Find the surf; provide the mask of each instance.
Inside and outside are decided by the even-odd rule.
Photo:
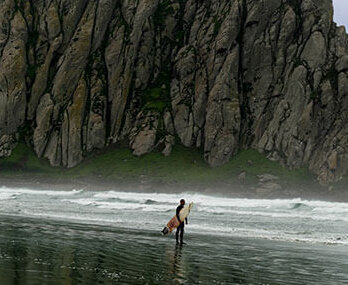
[[[348,244],[348,203],[343,203],[297,199],[245,199],[217,196],[188,192],[171,194],[163,193],[149,193],[125,192],[115,189],[107,191],[87,191],[82,189],[67,191],[57,191],[50,189],[45,190],[1,187],[0,192],[0,215],[9,215],[76,222],[129,229],[148,230],[159,232],[162,228],[175,213],[175,209],[181,197],[194,202],[195,206],[190,219],[190,224],[186,229],[187,233],[217,235],[240,238],[245,237],[280,240],[295,242],[306,242],[328,244]]]

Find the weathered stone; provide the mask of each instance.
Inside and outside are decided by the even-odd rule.
[[[27,117],[31,120],[35,118],[36,109],[38,105],[40,98],[44,93],[47,87],[48,79],[49,75],[49,71],[53,58],[54,53],[56,52],[62,42],[62,38],[58,36],[53,42],[46,56],[45,61],[36,71],[35,81],[34,82],[31,91],[31,96],[28,105],[28,113]]]
[[[12,154],[12,150],[16,147],[16,140],[14,136],[12,135],[2,135],[4,136],[0,137],[0,158],[8,157]]]
[[[341,72],[347,70],[348,70],[348,55],[345,55],[343,56],[337,60],[336,65],[335,63],[335,68],[337,72]]]
[[[73,37],[69,45],[65,51],[64,57],[61,58],[61,62],[58,69],[52,84],[52,92],[51,90],[52,98],[55,103],[53,117],[53,121],[59,121],[67,104],[71,99],[77,86],[83,71],[86,67],[89,53],[90,53],[93,27],[95,16],[96,4],[90,0],[76,29],[74,32]]]
[[[4,135],[10,135],[16,133],[17,129],[24,123],[26,106],[26,79],[25,77],[27,68],[26,61],[27,28],[25,20],[20,12],[16,11],[11,19],[7,37],[0,54],[0,138]]]
[[[271,174],[269,174],[265,173],[267,174],[257,175],[257,177],[261,183],[268,182],[276,180],[279,180],[279,177]]]
[[[109,23],[113,13],[116,2],[112,0],[100,0],[98,2],[95,21],[93,33],[93,38],[92,49],[93,53],[97,48],[99,48],[102,42],[105,37],[105,33],[108,27],[108,23]]]
[[[17,135],[21,127],[32,126],[33,137],[26,141],[33,141],[36,155],[48,158],[52,165],[72,167],[82,161],[84,153],[121,141],[128,141],[135,154],[140,155],[156,148],[170,154],[173,137],[178,138],[184,146],[203,149],[206,161],[212,166],[224,164],[241,149],[255,148],[285,166],[292,168],[307,166],[323,181],[339,180],[348,173],[348,142],[347,135],[348,109],[347,34],[344,28],[335,26],[332,22],[333,7],[330,0],[279,1],[275,0],[263,1],[219,0],[203,1],[170,1],[154,0],[125,1],[99,0],[25,1],[20,7],[10,0],[0,2],[0,137]]]
[[[53,41],[57,40],[58,37],[59,39],[59,35],[61,32],[61,28],[58,9],[59,9],[58,5],[56,2],[52,1],[49,6],[47,10],[47,12],[44,18],[45,20],[45,25],[47,28],[48,35],[49,39]]]
[[[144,130],[139,132],[137,136],[135,137],[134,141],[131,146],[133,150],[133,154],[137,156],[139,156],[143,155],[152,151],[154,147],[156,138],[156,131],[154,130]]]
[[[37,109],[36,116],[36,123],[37,127],[35,128],[33,137],[34,149],[36,153],[39,157],[42,157],[48,141],[49,140],[51,123],[52,116],[54,104],[50,97],[50,94],[45,94],[41,99]]]
[[[106,125],[107,103],[107,98],[105,92],[105,78],[98,78],[97,76],[93,76],[90,83],[90,106],[89,115],[84,119],[88,120],[87,126],[85,126],[84,132],[83,142],[88,152],[92,151],[94,149],[101,149],[105,147],[106,143]]]
[[[169,156],[171,154],[173,146],[174,146],[175,142],[175,138],[171,135],[167,135],[165,138],[165,147],[162,152],[163,155],[165,156]]]
[[[94,149],[100,149],[104,148],[105,144],[105,133],[106,135],[105,124],[103,119],[100,115],[93,113],[89,116],[88,126],[88,130],[87,143],[86,147],[87,151],[91,151]]]
[[[229,161],[230,157],[238,151],[239,147],[239,139],[241,124],[241,114],[240,103],[238,94],[236,81],[229,76],[234,61],[238,59],[238,55],[236,53],[232,53],[226,60],[222,70],[217,78],[216,82],[209,95],[208,102],[208,107],[206,116],[205,133],[205,140],[204,144],[205,156],[210,165],[217,166]]]
[[[329,157],[328,156],[328,161],[329,169],[332,170],[336,170],[338,167],[338,155],[336,151],[334,151],[334,153],[333,151]]]
[[[321,66],[325,63],[326,59],[326,51],[325,40],[321,32],[314,32],[311,36],[306,45],[302,54],[302,60],[306,61],[311,69],[313,70]]]
[[[86,83],[84,79],[80,79],[79,83],[73,95],[72,102],[67,111],[64,120],[63,124],[66,123],[67,127],[62,130],[67,130],[66,135],[62,137],[63,143],[66,142],[66,148],[62,147],[63,165],[70,168],[75,166],[81,162],[83,158],[82,153],[82,144],[81,146],[82,136],[81,138],[85,108],[87,92],[87,87]],[[66,158],[66,160],[63,159]]]
[[[247,175],[248,174],[244,171],[242,172],[238,175],[238,179],[241,180],[245,180]]]
[[[171,115],[171,113],[170,112],[166,112],[163,117],[165,129],[169,134],[174,135],[175,133],[175,131],[173,121]]]

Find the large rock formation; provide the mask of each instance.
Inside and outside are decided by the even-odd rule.
[[[168,156],[175,137],[185,146],[203,148],[205,158],[211,166],[222,165],[242,148],[255,148],[290,167],[308,166],[323,181],[339,180],[348,170],[348,37],[344,28],[333,23],[333,9],[331,0],[186,0],[98,0],[40,0],[36,1],[2,0],[0,6],[0,156],[10,155],[12,149],[21,137],[33,146],[38,156],[48,158],[52,165],[70,167],[79,164],[87,153],[117,142],[127,140],[137,156],[161,147]]]

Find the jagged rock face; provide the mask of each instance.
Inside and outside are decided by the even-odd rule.
[[[331,0],[268,0],[264,1],[240,0],[126,0],[122,1],[108,0],[41,0],[37,1],[3,0],[0,7],[0,156],[9,155],[17,140],[24,132],[27,140],[31,142],[38,156],[48,158],[52,165],[72,167],[80,163],[88,152],[127,139],[137,156],[162,145],[167,156],[176,136],[184,146],[204,148],[204,157],[210,165],[215,166],[225,163],[242,148],[255,148],[290,167],[309,166],[322,181],[339,180],[348,170],[348,37],[343,27],[337,28],[332,20],[333,10]]]

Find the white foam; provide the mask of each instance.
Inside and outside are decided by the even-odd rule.
[[[100,199],[117,199],[126,201],[131,202],[138,203],[142,204],[148,202],[146,201],[151,201],[159,203],[174,204],[178,203],[178,200],[179,202],[181,196],[177,194],[167,194],[155,193],[151,193],[121,192],[110,191],[106,192],[96,193],[93,197]]]
[[[196,212],[224,215],[255,216],[267,218],[282,219],[308,219],[320,221],[341,221],[348,222],[348,203],[336,203],[317,201],[310,201],[298,199],[277,199],[273,200],[267,199],[241,199],[223,198],[197,194],[184,193],[180,194],[137,193],[118,192],[114,191],[103,192],[94,193],[93,197],[80,199],[68,200],[69,202],[87,206],[94,206],[106,209],[121,210],[140,210],[146,212],[166,212],[174,209],[177,202],[181,197],[185,197],[189,201],[194,201]]]
[[[62,199],[61,202],[66,203],[71,203],[80,205],[85,206],[96,206],[96,201],[95,199],[87,198],[80,198],[78,199]]]
[[[95,198],[110,199],[118,199],[141,204],[149,200],[160,203],[171,204],[177,204],[180,199],[184,197],[188,201],[193,201],[195,205],[200,206],[238,208],[245,208],[249,209],[254,208],[262,209],[297,210],[311,210],[318,211],[320,208],[327,212],[344,212],[348,213],[348,203],[336,203],[320,201],[313,201],[303,200],[299,198],[295,199],[238,199],[197,194],[187,193],[173,194],[151,193],[123,192],[110,191],[105,192],[101,192],[94,195]],[[300,207],[296,208],[299,203]]]
[[[57,196],[69,196],[78,194],[82,192],[83,190],[60,191],[56,190],[37,190],[27,189],[23,188],[15,189],[5,187],[1,187],[3,188],[0,188],[0,193],[14,194],[17,195],[38,195]]]
[[[88,223],[107,224],[127,228],[142,228],[158,230],[174,215],[176,206],[182,197],[188,202],[194,201],[194,207],[190,216],[189,230],[198,233],[204,233],[242,237],[249,237],[335,244],[346,244],[348,239],[347,225],[348,219],[348,204],[317,201],[310,201],[299,199],[237,199],[211,196],[193,193],[166,194],[162,193],[146,193],[107,191],[103,192],[38,190],[24,189],[11,189],[2,187],[0,191],[0,200],[4,200],[0,209],[0,213],[18,215],[23,215],[71,221],[77,220]],[[32,194],[35,199],[28,199]],[[11,200],[16,198],[15,202]]]
[[[66,202],[80,205],[85,206],[92,206],[105,209],[118,210],[138,210],[149,212],[166,212],[173,209],[173,207],[169,205],[156,205],[148,204],[150,205],[138,203],[124,202],[119,201],[115,202],[110,202],[96,199],[92,198],[81,198],[79,199],[63,199],[62,202]]]
[[[1,193],[0,191],[0,200],[2,200],[15,199],[17,197],[18,193],[14,192],[15,193]]]
[[[221,214],[219,215],[228,214],[232,214],[240,216],[251,216],[266,217],[278,219],[308,219],[320,221],[341,221],[348,222],[348,216],[343,213],[339,213],[328,215],[330,214],[323,214],[296,212],[282,212],[262,211],[258,210],[252,211],[243,210],[245,211],[229,209],[213,208],[208,208],[200,207],[198,212],[216,214]]]

